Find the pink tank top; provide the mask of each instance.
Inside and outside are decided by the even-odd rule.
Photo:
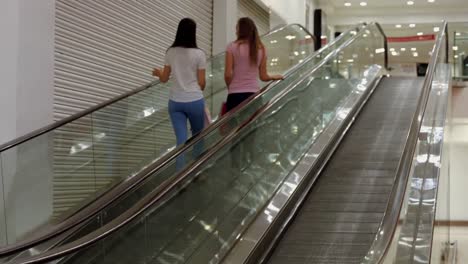
[[[249,54],[249,44],[241,44],[233,42],[228,45],[227,50],[229,52],[233,55],[234,60],[233,67],[233,78],[231,83],[228,89],[228,94],[239,93],[254,93],[260,90],[259,82],[259,67],[262,59],[265,55],[262,48],[258,53],[257,65],[251,64]]]

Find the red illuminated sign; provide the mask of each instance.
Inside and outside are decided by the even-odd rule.
[[[430,34],[428,35],[415,36],[397,37],[389,37],[387,38],[388,42],[398,43],[399,42],[408,42],[427,41],[434,41],[436,38],[434,34]]]

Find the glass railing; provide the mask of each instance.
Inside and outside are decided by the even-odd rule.
[[[98,263],[118,261],[125,263],[155,262],[160,263],[217,263],[241,235],[244,229],[265,205],[319,136],[335,117],[347,114],[342,107],[351,94],[362,94],[377,76],[378,70],[385,65],[385,57],[381,53],[385,41],[369,41],[368,36],[380,34],[375,25],[370,25],[363,32],[349,32],[353,37],[348,39],[337,49],[331,51],[318,63],[312,59],[282,82],[275,85],[227,118],[223,125],[209,133],[183,153],[188,163],[194,147],[203,148],[206,153],[192,165],[178,175],[174,159],[162,169],[152,174],[140,188],[126,195],[122,203],[135,205],[126,211],[115,210],[119,215],[113,213],[112,221],[95,231],[83,237],[76,236],[64,241],[64,245],[34,258],[43,261],[56,257],[71,263]],[[88,230],[100,225],[109,212],[103,211],[101,215],[81,228]],[[161,179],[170,184],[159,190],[154,186],[162,186]],[[119,207],[121,203],[115,203],[115,207]]]
[[[450,263],[448,254],[450,245],[449,228],[450,217],[448,209],[449,195],[449,173],[447,135],[450,125],[447,121],[449,106],[452,74],[450,65],[448,64],[447,35],[447,25],[445,24],[440,33],[433,51],[433,56],[427,74],[416,115],[414,119],[402,159],[397,174],[397,180],[390,198],[390,203],[373,245],[363,262],[364,263]]]
[[[58,225],[117,184],[127,181],[133,176],[162,156],[175,148],[175,137],[167,114],[168,90],[171,83],[165,84],[155,82],[147,88],[96,109],[84,115],[79,114],[58,127],[47,128],[1,147],[0,158],[1,162],[0,173],[2,184],[0,227],[0,246],[11,246],[38,235],[45,230]],[[269,71],[281,72],[297,65],[314,53],[311,37],[303,28],[297,25],[289,25],[262,37],[269,54]],[[205,92],[205,97],[212,114],[217,115],[226,96],[224,80],[224,54],[211,58],[207,72],[208,82]],[[280,51],[289,51],[295,58],[291,57]]]

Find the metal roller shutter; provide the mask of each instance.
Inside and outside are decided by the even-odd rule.
[[[54,113],[58,120],[152,81],[151,70],[156,66],[162,66],[165,52],[173,41],[179,20],[185,17],[190,17],[196,20],[198,25],[198,45],[210,57],[212,46],[212,34],[213,0],[56,0],[55,76]],[[54,159],[53,200],[54,216],[61,217],[79,204],[87,201],[96,191],[112,184],[118,179],[129,174],[135,166],[152,155],[157,150],[164,149],[174,144],[172,128],[166,115],[158,112],[143,121],[137,118],[140,111],[148,106],[149,99],[154,102],[153,109],[161,109],[167,105],[168,92],[166,88],[163,92],[155,94],[142,93],[132,96],[132,100],[115,104],[94,114],[92,119],[88,116],[54,131]],[[110,135],[113,126],[126,128],[120,135]],[[100,142],[100,135],[110,134]],[[158,139],[154,139],[156,128],[157,123]],[[109,159],[113,159],[113,164],[109,166]],[[172,135],[168,138],[162,138],[166,135]]]
[[[252,18],[255,22],[259,31],[260,35],[267,33],[270,29],[270,25],[269,20],[270,20],[268,11],[267,11],[256,3],[254,0],[238,0],[238,18],[244,17],[248,17]]]
[[[165,51],[172,43],[179,20],[185,17],[190,17],[196,20],[198,24],[198,44],[207,54],[211,56],[212,39],[213,0],[163,0],[132,0],[128,1],[114,0],[57,0],[56,5],[55,72],[54,119],[58,120],[152,81],[151,70],[154,66],[162,65]]]

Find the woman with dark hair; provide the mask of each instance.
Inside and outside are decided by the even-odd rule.
[[[237,40],[229,44],[226,51],[225,80],[228,87],[228,95],[226,105],[227,111],[231,110],[255,93],[260,89],[258,79],[267,82],[275,80],[279,80],[284,78],[280,75],[269,76],[267,72],[267,57],[265,48],[260,39],[256,25],[252,19],[245,17],[240,19],[237,24]]]
[[[206,57],[203,51],[197,47],[196,36],[196,24],[194,20],[187,18],[180,20],[174,43],[167,51],[165,58],[165,65],[163,70],[157,68],[153,70],[153,75],[159,77],[160,81],[164,83],[168,82],[171,73],[173,78],[173,83],[170,88],[169,103],[169,114],[176,135],[177,145],[185,144],[187,137],[187,120],[190,122],[192,137],[201,132],[204,127],[205,115],[205,105],[203,93],[206,83],[205,75],[206,69]]]

